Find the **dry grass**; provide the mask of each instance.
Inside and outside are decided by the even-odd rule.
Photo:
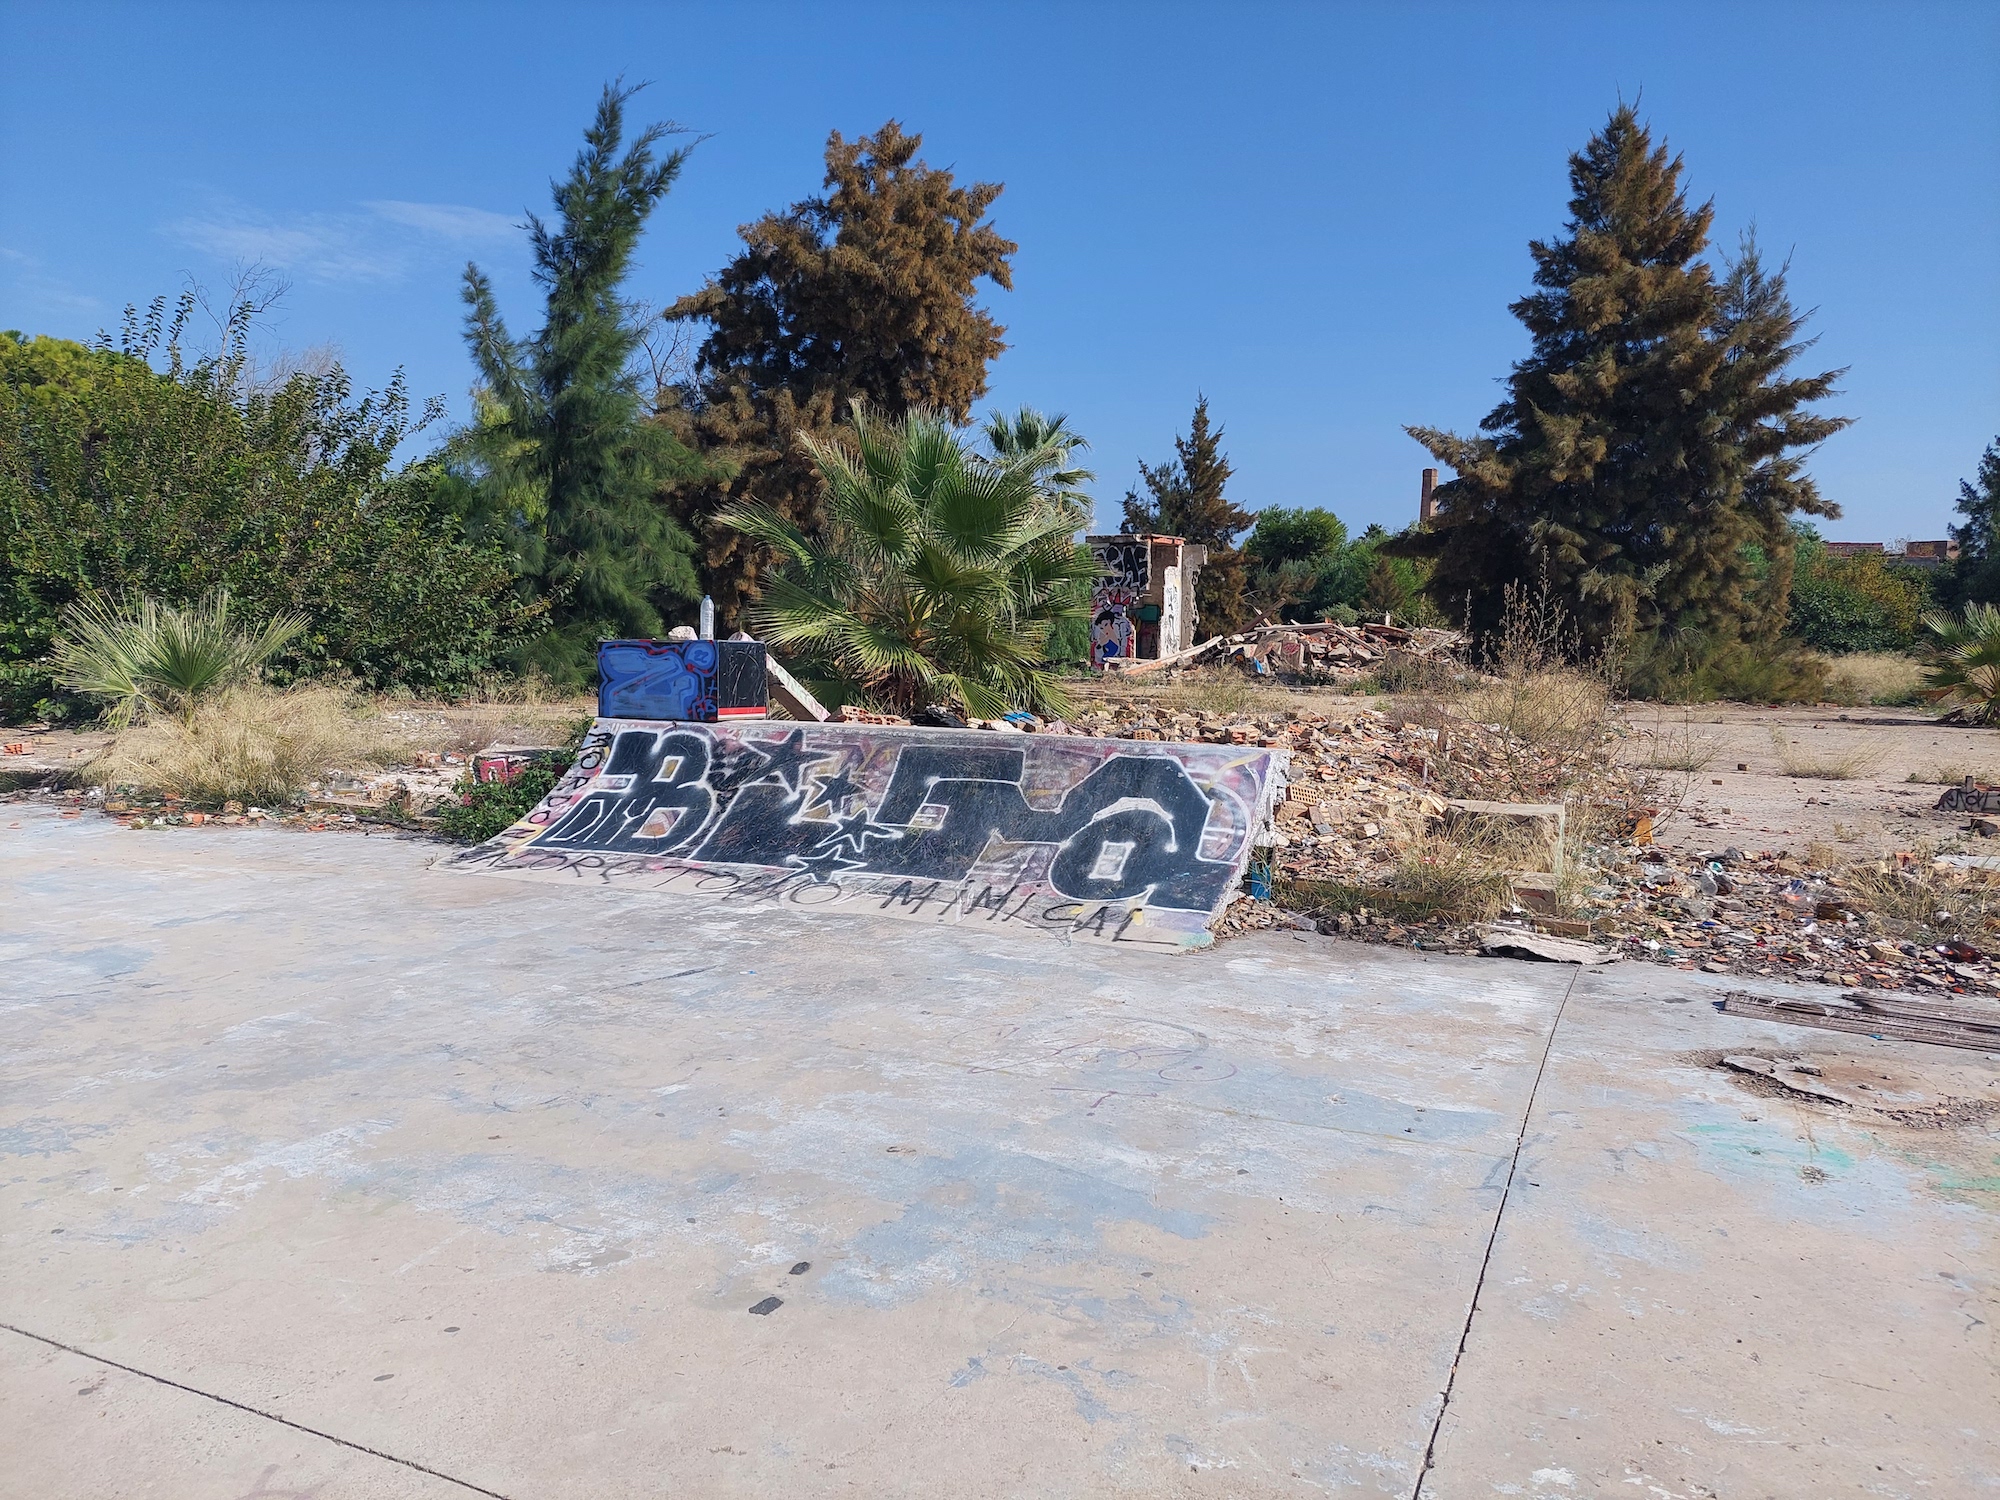
[[[1792,777],[1828,780],[1852,780],[1867,776],[1877,768],[1882,758],[1879,751],[1860,749],[1839,750],[1826,746],[1814,746],[1787,736],[1782,729],[1772,727],[1771,738],[1783,774]]]
[[[1612,764],[1608,683],[1595,672],[1564,667],[1546,667],[1489,679],[1461,692],[1426,692],[1394,700],[1391,718],[1435,731],[1437,749],[1431,765],[1434,784],[1447,795],[1494,796],[1496,789],[1473,771],[1497,768],[1505,779],[1504,794],[1523,801],[1565,800],[1585,787]],[[1464,758],[1464,746],[1477,741],[1477,764]],[[1473,733],[1474,725],[1489,732]]]
[[[513,704],[497,702],[462,703],[444,707],[417,705],[384,705],[385,733],[395,736],[401,753],[440,752],[469,756],[495,743],[560,744],[573,733],[578,720],[595,717],[594,700],[564,697],[537,704]]]
[[[1647,751],[1638,764],[1648,769],[1695,773],[1705,770],[1713,761],[1718,751],[1718,742],[1713,736],[1696,731],[1691,714],[1684,714],[1678,723],[1669,722],[1664,715],[1657,716],[1653,727],[1643,732],[1647,741]]]
[[[1956,869],[1934,863],[1925,850],[1905,864],[1893,859],[1851,868],[1842,874],[1840,883],[1896,937],[1927,944],[1950,938],[1979,938],[1983,944],[1990,943],[1992,933],[2000,930],[2000,872]]]
[[[1236,668],[1207,667],[1189,671],[1177,682],[1162,688],[1152,699],[1157,705],[1170,711],[1219,715],[1223,716],[1279,710],[1286,704],[1274,701],[1270,690]]]
[[[1962,785],[1968,777],[1977,783],[1994,784],[1994,773],[1967,765],[1941,763],[1926,769],[1911,772],[1906,779],[1910,784],[1931,784],[1953,786]]]
[[[83,774],[95,784],[128,788],[143,794],[174,796],[197,805],[216,806],[227,800],[280,806],[300,799],[309,782],[324,778],[331,770],[387,760],[398,748],[380,720],[365,718],[359,701],[350,692],[312,685],[283,692],[247,685],[202,700],[188,719],[156,717],[120,733],[100,756],[91,761]]]
[[[1428,833],[1402,847],[1388,887],[1397,911],[1408,920],[1471,923],[1489,920],[1513,900],[1506,859],[1484,839]]]
[[[1825,658],[1828,670],[1827,689],[1830,701],[1849,705],[1870,704],[1889,706],[1913,705],[1921,701],[1919,694],[1923,681],[1921,664],[1913,658],[1895,653],[1856,653],[1850,655]]]

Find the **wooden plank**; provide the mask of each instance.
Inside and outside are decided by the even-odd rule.
[[[1188,661],[1216,646],[1223,638],[1219,636],[1198,645],[1168,656],[1152,659],[1127,658],[1123,659],[1114,658],[1108,665],[1112,668],[1113,674],[1121,677],[1145,674]]]
[[[1969,1005],[1931,1000],[1920,996],[1891,992],[1846,991],[1841,997],[1863,1011],[1924,1020],[1964,1021],[1976,1025],[2000,1027],[2000,1006]]]
[[[1918,1019],[1913,1017],[1870,1014],[1840,1003],[1785,999],[1771,999],[1739,992],[1726,995],[1722,1009],[1729,1014],[1774,1022],[1981,1051],[2000,1051],[2000,1024],[1970,1022],[1946,1018]]]
[[[767,650],[766,663],[769,696],[794,720],[810,722],[826,722],[830,714],[807,689],[800,683]]]

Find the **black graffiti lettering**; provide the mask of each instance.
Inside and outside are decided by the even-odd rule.
[[[1097,936],[1103,936],[1105,925],[1112,919],[1113,909],[1108,906],[1100,906],[1092,918],[1072,924],[1072,932]]]
[[[981,911],[987,911],[989,921],[1003,912],[1017,887],[1009,886],[1003,890],[992,886],[984,886],[967,900],[962,908],[962,913],[969,916]]]
[[[618,733],[602,779],[612,784],[584,796],[535,843],[542,847],[607,849],[641,853],[672,853],[691,845],[702,832],[714,808],[714,794],[704,783],[710,767],[710,741],[697,733],[685,731],[660,733],[629,730]]]
[[[881,903],[880,909],[886,909],[893,904],[920,909],[936,898],[936,894],[940,887],[940,882],[932,881],[921,895],[915,893],[915,882],[907,879],[900,882]]]
[[[869,870],[947,880],[963,879],[995,836],[1011,842],[1053,844],[1060,848],[1049,879],[1056,891],[1085,901],[1123,899],[1149,893],[1149,904],[1185,909],[1212,910],[1233,879],[1232,863],[1201,859],[1198,852],[1210,810],[1209,799],[1176,759],[1122,754],[1109,758],[1068,793],[1059,809],[1045,812],[1030,807],[1020,788],[1024,751],[989,751],[977,777],[965,775],[964,752],[905,748],[876,820],[883,824],[911,824],[896,843],[868,850]],[[944,808],[944,819],[933,827],[913,823],[919,808]]]
[[[1239,785],[1213,794],[1189,769],[1221,758],[1205,749],[1099,749],[1086,742],[993,744],[993,737],[827,725],[757,730],[752,738],[720,726],[669,724],[593,732],[590,751],[532,815],[536,820],[459,857],[456,863],[560,871],[578,879],[652,878],[661,887],[725,890],[732,899],[774,898],[812,904],[865,894],[898,913],[1027,923],[1102,937],[1144,938],[1136,908],[1213,911],[1231,889],[1249,831],[1247,812],[1264,771],[1222,767]],[[1224,858],[1202,858],[1205,837],[1224,846]],[[1232,805],[1231,820],[1210,831],[1214,809]],[[841,767],[832,777],[812,768]]]

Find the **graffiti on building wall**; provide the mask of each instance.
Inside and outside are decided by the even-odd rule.
[[[1087,539],[1099,573],[1091,600],[1091,665],[1101,668],[1107,659],[1132,657],[1137,651],[1137,613],[1150,581],[1148,542],[1140,537],[1110,537]]]
[[[454,868],[528,877],[584,879],[803,905],[847,905],[936,921],[977,920],[1094,939],[1184,946],[1208,941],[1207,925],[1234,890],[1282,783],[1282,753],[1253,747],[1147,744],[1063,736],[1000,740],[992,733],[912,730],[860,725],[704,725],[600,720],[568,775],[519,825],[451,861]]]

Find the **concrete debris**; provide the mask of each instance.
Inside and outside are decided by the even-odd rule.
[[[1369,624],[1350,625],[1328,623],[1267,625],[1209,640],[1184,651],[1155,659],[1112,660],[1105,665],[1114,675],[1129,676],[1208,665],[1231,664],[1255,675],[1285,675],[1322,683],[1346,683],[1376,670],[1392,656],[1428,661],[1454,661],[1466,644],[1465,637],[1456,631]]]
[[[1487,930],[1480,944],[1480,953],[1485,956],[1521,959],[1530,961],[1595,965],[1616,961],[1619,956],[1590,943],[1538,933],[1530,929],[1510,927],[1495,927]]]
[[[1853,1107],[1857,1101],[1844,1094],[1825,1085],[1816,1066],[1797,1061],[1786,1061],[1755,1056],[1732,1054],[1722,1058],[1723,1066],[1737,1072],[1768,1078],[1789,1092],[1842,1106]]]
[[[1645,785],[1608,756],[1567,802],[1563,832],[1581,860],[1568,872],[1513,870],[1509,888],[1526,924],[1558,935],[1589,939],[1630,959],[1693,971],[1886,990],[2000,994],[2000,963],[1964,942],[1919,942],[1897,935],[1835,872],[1812,868],[1788,850],[1747,851],[1735,845],[1671,854],[1650,841],[1658,810],[1644,805]],[[1392,886],[1399,859],[1422,837],[1439,829],[1452,802],[1502,804],[1530,819],[1547,816],[1560,769],[1491,725],[1453,723],[1448,750],[1453,798],[1438,791],[1439,731],[1373,709],[1332,716],[1295,710],[1234,714],[1098,703],[1050,732],[1267,746],[1291,751],[1287,799],[1280,804],[1270,872],[1275,901],[1237,900],[1216,925],[1218,936],[1285,925],[1288,904],[1315,912],[1322,932],[1467,956],[1481,951],[1482,932],[1459,923],[1398,918]],[[1901,863],[1955,882],[2000,881],[2000,858],[1945,855],[1925,865],[1906,854]],[[1346,909],[1326,915],[1327,901]]]

